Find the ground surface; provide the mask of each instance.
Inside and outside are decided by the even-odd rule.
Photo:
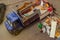
[[[35,22],[25,29],[18,36],[14,36],[12,35],[7,31],[7,29],[5,28],[4,23],[3,23],[0,25],[0,40],[55,40],[48,37],[48,35],[47,34],[43,34],[39,32],[39,29],[37,27],[38,22]],[[15,8],[16,9],[16,7],[15,6],[16,6],[16,4],[15,5],[12,5],[7,7],[7,12],[6,12],[6,16],[10,11],[13,11],[10,9]],[[2,1],[3,3],[7,4],[7,5],[16,1],[15,0],[14,1],[12,1],[11,0],[9,1],[9,0],[0,0],[0,4]],[[58,0],[57,1],[56,3],[58,3],[58,4],[55,4],[55,2],[54,2],[55,0],[54,1],[52,0],[52,1],[49,1],[53,3],[54,2],[54,4],[58,11],[59,13],[60,9],[59,9],[60,5],[58,5],[59,4],[58,2],[59,2]],[[19,2],[20,0],[18,0]],[[20,3],[22,3],[21,1]],[[57,7],[56,5],[58,5]],[[17,0],[16,0],[17,1]],[[19,4],[19,3],[18,4]]]

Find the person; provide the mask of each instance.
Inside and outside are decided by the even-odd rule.
[[[48,8],[47,9],[51,16],[52,14],[53,16],[52,12],[53,14],[54,8],[52,4],[51,4],[47,1],[44,3],[48,4]]]
[[[48,11],[52,17],[53,15],[53,7],[51,5],[48,7]]]

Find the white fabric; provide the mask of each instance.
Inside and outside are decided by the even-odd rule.
[[[43,0],[41,0],[41,4],[39,5],[43,6],[44,2],[43,4]]]
[[[51,22],[51,28],[50,37],[53,38],[55,37],[55,33],[57,24],[57,22],[53,20]]]

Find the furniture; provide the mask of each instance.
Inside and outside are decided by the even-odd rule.
[[[24,25],[25,26],[31,23],[35,20],[39,18],[40,18],[40,20],[44,18],[45,16],[49,15],[49,13],[46,8],[46,10],[41,10],[41,6],[40,5],[35,7],[33,3],[29,4],[29,5],[25,7],[21,10],[18,9],[19,13],[17,13],[18,15],[22,17],[22,21]],[[34,12],[34,9],[40,9],[36,12]]]
[[[23,23],[25,26],[28,25],[37,19],[39,20],[39,16],[38,13],[33,13],[32,15],[25,18],[25,21],[23,18]]]
[[[49,11],[48,13],[47,8],[45,10],[41,10],[41,6],[40,5],[34,8],[36,9],[40,9],[40,13],[42,14],[39,14],[40,18],[41,19],[42,19],[48,15],[49,15]]]
[[[24,16],[23,14],[22,21],[25,27],[26,26],[28,25],[37,19],[39,18],[39,17],[38,13],[33,13],[35,12],[31,11],[25,14],[27,14],[30,16]]]
[[[46,27],[47,31],[47,34],[49,30],[49,34],[48,35],[53,38],[56,38],[54,37],[58,38],[60,35],[60,18],[58,17],[56,16],[58,15],[53,15],[55,16],[48,17],[42,22],[45,27]]]
[[[18,16],[21,16],[22,21],[25,27],[26,26],[28,25],[37,19],[39,18],[39,17],[38,13],[33,12],[34,8],[33,10],[34,6],[32,3],[27,6],[20,10],[18,8],[17,12],[18,11],[17,15],[18,13]]]

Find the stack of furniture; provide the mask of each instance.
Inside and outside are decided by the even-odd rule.
[[[26,4],[26,3],[16,11],[18,11],[18,13],[17,14],[22,17],[22,21],[25,27],[26,26],[28,25],[37,19],[39,19],[39,14],[34,12],[34,8],[33,10],[34,6],[31,2],[30,4],[28,3]],[[26,6],[24,7],[25,4]],[[28,4],[29,5],[27,5],[27,4]],[[22,9],[22,7],[23,7],[23,8]]]
[[[22,18],[22,21],[25,26],[30,24],[31,23],[35,20],[39,18],[40,18],[40,20],[47,16],[48,14],[49,16],[49,11],[48,13],[47,9],[43,10],[41,10],[41,6],[40,5],[36,6],[34,5],[36,4],[30,3],[31,4],[27,3],[28,5],[24,7],[24,5],[27,5],[25,4],[21,7],[18,9],[18,13],[19,11],[18,16],[19,14]],[[37,11],[33,11],[36,9],[37,9]]]
[[[6,20],[5,25],[9,32],[11,32],[13,34],[18,34],[19,30],[20,32],[21,30],[22,29],[36,20],[40,20],[44,18],[45,16],[49,15],[49,11],[48,13],[46,8],[46,10],[41,10],[40,5],[35,7],[35,4],[31,3],[27,2],[29,3],[26,3],[21,7],[17,9],[17,12],[13,12],[7,15],[7,22]]]

